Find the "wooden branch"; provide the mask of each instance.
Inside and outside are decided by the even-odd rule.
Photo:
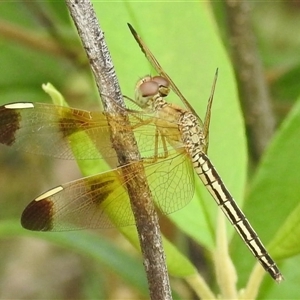
[[[249,152],[255,162],[259,159],[273,134],[275,127],[275,118],[272,109],[267,86],[263,71],[262,63],[259,56],[253,31],[251,27],[250,12],[250,7],[248,1],[242,0],[226,0],[227,20],[229,32],[229,39],[234,67],[238,81],[240,97],[249,137]]]
[[[123,99],[109,51],[105,42],[103,33],[99,26],[98,22],[90,1],[86,0],[77,1],[73,0],[66,0],[70,12],[76,26],[89,60],[105,110],[108,114],[108,120],[111,130],[111,138],[113,146],[116,151],[123,173],[124,179],[127,183],[127,188],[131,201],[132,210],[134,214],[146,271],[151,299],[172,299],[162,243],[158,219],[147,183],[142,162],[137,148],[133,133],[125,128],[130,128],[128,118],[124,111],[119,108],[124,106]],[[133,177],[132,174],[135,174],[134,180],[125,180]]]

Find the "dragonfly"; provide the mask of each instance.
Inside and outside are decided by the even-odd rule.
[[[0,143],[17,150],[64,159],[91,160],[106,159],[111,167],[109,171],[72,181],[53,188],[41,194],[28,204],[22,214],[21,223],[24,228],[37,231],[61,231],[94,228],[104,228],[124,226],[134,224],[134,218],[126,188],[126,181],[135,179],[135,173],[123,177],[122,169],[125,166],[119,166],[116,153],[111,144],[107,119],[108,112],[90,111],[44,103],[18,102],[0,106]],[[134,102],[141,110],[126,109],[130,121],[129,130],[133,131],[140,151],[149,186],[157,208],[164,214],[169,214],[180,209],[189,203],[194,193],[194,174],[195,172],[252,253],[275,281],[281,282],[283,277],[277,266],[240,208],[233,198],[207,155],[209,140],[209,130],[211,110],[217,77],[216,73],[208,103],[205,118],[203,122],[143,41],[130,24],[128,24],[130,31],[148,60],[159,74],[155,76],[145,76],[136,85]],[[165,100],[172,89],[181,100],[186,108],[180,107]]]

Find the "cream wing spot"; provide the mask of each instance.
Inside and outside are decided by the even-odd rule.
[[[43,200],[53,195],[58,193],[59,192],[63,190],[63,187],[61,186],[57,186],[59,187],[56,187],[44,193],[36,198],[35,201],[38,201]]]
[[[19,109],[34,108],[34,107],[33,103],[28,103],[25,102],[21,103],[14,103],[8,104],[4,106],[7,109]]]

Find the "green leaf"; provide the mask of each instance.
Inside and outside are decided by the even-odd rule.
[[[172,6],[167,2],[102,2],[95,1],[93,4],[95,8],[109,47],[121,86],[123,94],[133,98],[135,82],[138,78],[150,72],[149,65],[130,33],[126,24],[131,23],[146,42],[161,64],[196,110],[200,116],[204,116],[216,68],[219,68],[219,75],[212,112],[209,155],[229,189],[236,198],[238,202],[242,202],[246,175],[246,146],[244,128],[232,69],[226,53],[218,35],[217,29],[211,13],[209,4],[205,2],[172,2]],[[79,77],[86,81],[85,73],[79,72],[76,66],[71,66],[66,58],[53,56],[47,52],[38,54],[29,48],[11,45],[1,61],[5,62],[7,73],[2,78],[3,82],[8,77],[12,81],[5,85],[7,93],[1,95],[1,101],[6,102],[13,100],[18,102],[22,94],[22,101],[31,101],[34,94],[34,100],[45,99],[44,94],[35,95],[37,88],[44,82],[50,81],[61,90],[65,91],[72,95],[72,88],[77,86],[78,81],[73,79]],[[171,216],[172,220],[186,233],[210,250],[214,248],[216,216],[217,207],[213,200],[201,183],[199,178],[195,178],[196,186],[195,197],[189,205]],[[195,269],[181,253],[172,245],[165,242],[167,256],[170,272],[177,276],[195,275]],[[96,173],[92,167],[82,168],[83,174]],[[168,101],[180,104],[174,94],[168,97]],[[71,97],[66,97],[70,105],[77,106],[77,102]],[[81,105],[88,109],[91,105],[83,99]],[[129,233],[129,240],[136,240],[136,233]],[[10,70],[18,70],[18,77],[15,81],[14,73]],[[64,32],[69,30],[69,23],[65,22]],[[46,34],[40,28],[39,33]],[[28,93],[24,93],[24,88],[28,89]],[[24,82],[22,88],[19,82]],[[95,97],[93,92],[89,97]],[[37,31],[35,27],[32,34]]]
[[[178,277],[185,277],[197,274],[197,272],[195,268],[192,264],[176,247],[176,246],[169,241],[163,236],[163,245],[166,255],[168,268],[168,272],[173,276]],[[120,230],[126,237],[136,249],[140,249],[140,246],[135,226],[128,226],[123,228],[120,228]]]
[[[299,133],[300,123],[300,99],[294,107],[278,130],[263,158],[254,177],[245,205],[244,210],[246,214],[251,221],[253,226],[257,231],[262,241],[269,245],[268,249],[272,257],[276,260],[299,254],[300,250],[299,238],[300,230],[299,202],[300,187],[299,183],[300,153]],[[243,247],[236,241],[233,242],[233,255],[238,258],[242,257]],[[241,274],[245,274],[244,270],[250,267],[248,260],[235,260],[238,266]]]
[[[53,103],[54,104],[60,106],[68,106],[68,105],[63,96],[51,83],[47,83],[42,85],[43,90],[50,96]]]
[[[134,83],[137,79],[137,75],[142,76],[150,72],[150,66],[125,25],[128,21],[136,29],[158,60],[199,114],[204,117],[216,68],[219,68],[219,75],[212,112],[209,155],[229,189],[240,203],[243,199],[244,188],[246,177],[246,143],[243,123],[236,90],[235,81],[231,66],[216,29],[214,21],[207,3],[186,3],[180,2],[172,3],[172,12],[167,19],[165,12],[170,11],[170,4],[161,2],[151,3],[144,1],[136,3],[128,3],[123,7],[118,3],[105,4],[100,2],[95,2],[94,6],[98,15],[100,24],[105,30],[107,40],[121,85],[123,94],[132,96]],[[202,184],[199,178],[195,177],[196,187],[197,192],[192,202],[184,208],[169,216],[183,231],[209,249],[214,249],[216,216],[217,206]],[[168,101],[180,103],[176,96],[172,94],[168,97]],[[114,11],[114,21],[110,17],[110,11]],[[148,18],[150,9],[155,18]],[[167,257],[173,256],[167,251]],[[128,16],[124,13],[127,8]],[[114,28],[118,28],[117,32]]]
[[[128,21],[136,29],[163,67],[201,117],[205,115],[206,107],[216,69],[219,68],[219,74],[212,112],[212,119],[211,123],[209,156],[236,200],[241,203],[243,196],[246,177],[246,143],[243,122],[237,95],[234,77],[230,63],[220,39],[208,4],[203,2],[197,3],[188,3],[180,2],[172,3],[171,13],[166,19],[166,14],[170,9],[170,3],[156,2],[150,4],[144,1],[136,3],[127,3],[123,6],[118,3],[105,4],[100,2],[94,2],[101,26],[105,29],[107,40],[121,85],[123,94],[132,96],[134,84],[139,76],[149,73],[150,67],[147,61],[125,25]],[[207,248],[213,249],[215,237],[214,232],[217,207],[213,200],[201,183],[199,178],[195,178],[197,192],[191,204],[169,216],[173,221],[184,231]],[[168,100],[182,105],[174,94],[170,94]],[[114,11],[115,19],[110,19],[110,11]],[[150,9],[155,19],[148,17]],[[127,8],[128,16],[124,13]]]
[[[295,207],[277,233],[269,246],[270,250],[276,258],[281,259],[290,257],[296,255],[300,253],[300,238],[299,240],[300,232],[300,204]]]
[[[298,180],[298,171],[300,167],[300,158],[299,154],[300,148],[300,144],[298,139],[299,135],[300,121],[300,100],[298,100],[293,109],[289,114],[274,138],[269,148],[266,152],[254,179],[247,203],[252,206],[258,205],[258,208],[262,209],[262,213],[256,215],[254,219],[258,226],[265,229],[262,234],[262,238],[267,237],[272,238],[283,223],[287,221],[287,217],[298,207],[299,202],[300,186]],[[268,215],[274,221],[265,226]],[[275,244],[272,245],[274,250]]]
[[[267,171],[263,172],[264,178],[257,178],[267,185],[269,199],[271,200],[272,210],[275,208],[273,214],[275,222],[274,227],[277,228],[282,224],[275,236],[271,241],[270,248],[276,257],[280,259],[296,255],[300,253],[300,245],[299,241],[300,231],[300,216],[299,197],[300,191],[299,178],[300,158],[299,154],[300,148],[299,138],[300,118],[300,99],[299,99],[286,119],[278,132],[266,157],[265,162],[261,168],[268,166]],[[271,178],[265,178],[269,176]],[[273,229],[273,226],[269,226]]]
[[[147,295],[148,291],[148,287],[143,267],[141,261],[129,255],[125,252],[120,250],[117,245],[116,245],[103,236],[101,237],[97,234],[86,231],[62,232],[57,233],[47,232],[35,232],[26,230],[21,228],[18,221],[9,221],[0,221],[0,239],[22,236],[38,238],[44,240],[80,254],[93,259],[99,263],[115,272],[125,280],[140,291],[142,294]]]

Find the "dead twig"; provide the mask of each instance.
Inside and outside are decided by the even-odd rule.
[[[162,243],[158,221],[158,219],[147,183],[142,162],[139,154],[133,134],[128,128],[130,128],[127,115],[119,108],[124,106],[122,94],[118,82],[110,55],[101,30],[91,4],[89,0],[77,1],[66,0],[67,5],[76,26],[86,52],[106,111],[108,116],[108,120],[111,130],[111,138],[113,146],[116,151],[123,173],[124,179],[127,183],[127,188],[131,201],[132,208],[135,218],[148,281],[151,299],[172,299]],[[132,174],[136,174],[133,180],[126,180],[132,178]],[[119,129],[124,127],[124,131]]]

